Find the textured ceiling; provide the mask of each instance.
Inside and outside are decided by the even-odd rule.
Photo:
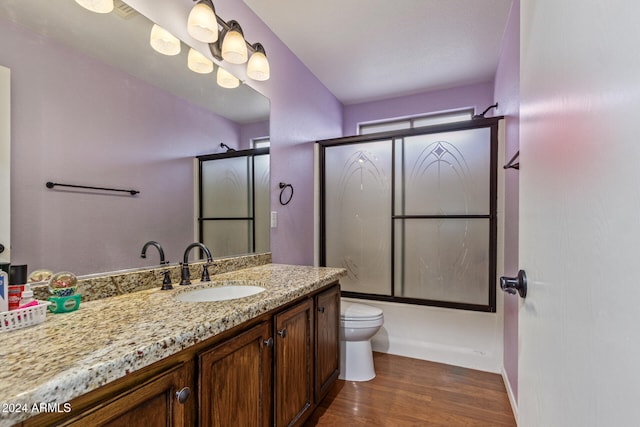
[[[497,67],[501,44],[512,0],[327,0],[319,1],[281,0],[243,0],[250,7],[340,101],[349,104],[475,83],[492,81]]]

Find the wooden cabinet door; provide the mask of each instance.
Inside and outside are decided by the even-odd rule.
[[[316,326],[315,349],[315,396],[316,402],[319,402],[326,394],[339,375],[340,361],[339,339],[340,301],[340,286],[336,286],[316,296]]]
[[[223,427],[234,426],[269,426],[271,422],[272,353],[271,322],[264,322],[249,330],[200,354],[199,359],[198,397],[199,405],[200,425],[208,427],[219,426]]]
[[[313,392],[313,326],[314,322],[313,309],[313,300],[308,299],[276,315],[275,320],[276,333],[275,338],[275,423],[276,427],[295,425],[312,406]]]
[[[148,427],[173,426],[190,426],[191,415],[185,407],[188,402],[193,400],[193,396],[184,398],[191,394],[191,389],[186,390],[191,384],[192,379],[188,373],[186,364],[183,363],[156,376],[144,383],[132,389],[118,395],[111,400],[87,410],[61,425],[78,427],[83,426],[119,427],[142,426]],[[177,394],[182,392],[180,400]],[[192,404],[187,407],[192,408]]]

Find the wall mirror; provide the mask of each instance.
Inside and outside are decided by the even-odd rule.
[[[149,34],[154,23],[123,2],[116,0],[114,13],[96,14],[79,7],[74,0],[47,2],[39,0],[3,0],[0,4],[0,64],[11,69],[11,148],[11,263],[27,264],[29,272],[41,268],[85,274],[157,265],[157,254],[143,261],[139,256],[142,245],[149,240],[160,241],[170,262],[180,262],[185,247],[197,239],[197,218],[196,157],[221,151],[221,142],[237,149],[249,149],[251,139],[269,136],[269,100],[245,84],[233,90],[217,87],[215,74],[197,74],[187,68],[188,47],[184,42],[177,56],[160,55],[149,46]],[[47,181],[138,190],[136,197],[44,188]]]

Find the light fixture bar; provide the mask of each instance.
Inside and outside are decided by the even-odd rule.
[[[262,81],[268,80],[270,76],[269,66],[264,47],[259,43],[250,43],[245,39],[239,23],[235,20],[225,21],[215,12],[215,8],[213,4],[213,0],[192,0],[195,2],[207,5],[213,10],[218,26],[221,27],[217,40],[212,42],[207,43],[211,54],[216,60],[239,64],[243,63],[247,63],[248,77],[253,80]],[[225,59],[222,54],[222,45],[227,34],[232,31],[237,31],[241,35],[247,50],[247,57],[243,61],[229,57]],[[249,67],[248,61],[251,63]]]
[[[216,42],[209,43],[209,47],[212,54],[217,60],[222,61],[223,59],[222,57],[221,44],[227,32],[232,31],[234,23],[239,25],[236,20],[232,20],[228,23],[221,18],[216,13],[216,18],[217,22],[222,28],[221,34]],[[245,43],[249,52],[249,56],[257,51],[255,50],[254,45],[245,40]],[[204,2],[212,4],[211,0],[200,0]]]

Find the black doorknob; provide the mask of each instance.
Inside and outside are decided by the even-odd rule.
[[[0,244],[0,253],[3,253],[5,249],[4,245]]]
[[[506,277],[504,276],[500,277],[500,286],[503,291],[512,295],[518,293],[520,297],[525,298],[527,294],[527,279],[526,274],[524,270],[519,270],[517,277]]]

